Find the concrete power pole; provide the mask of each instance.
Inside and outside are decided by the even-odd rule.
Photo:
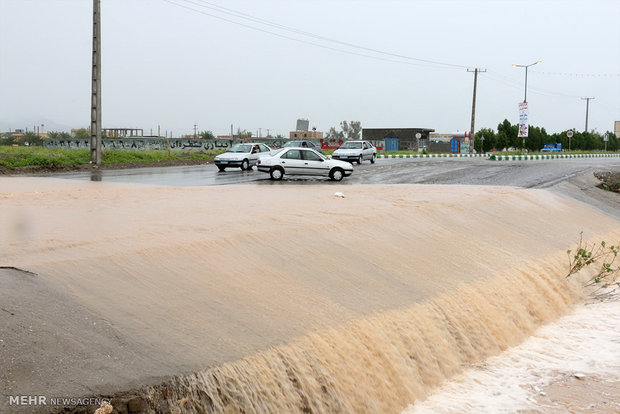
[[[471,127],[470,131],[471,147],[470,152],[473,152],[475,141],[475,109],[476,103],[477,81],[477,77],[479,72],[486,72],[487,69],[483,70],[476,68],[473,71],[468,69],[466,70],[469,72],[473,72],[474,74],[473,98],[472,103]],[[483,152],[483,149],[480,150]]]
[[[586,100],[586,112],[585,127],[585,131],[583,132],[588,132],[588,126],[589,108],[589,101],[593,99],[595,99],[595,97],[583,97],[582,100]]]
[[[101,120],[101,29],[100,6],[100,0],[93,0],[93,36],[92,59],[92,77],[91,100],[91,123],[90,127],[91,143],[91,163],[99,166],[101,163],[101,127],[102,129]]]

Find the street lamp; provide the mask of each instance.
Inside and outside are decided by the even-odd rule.
[[[522,102],[527,102],[527,79],[528,67],[536,65],[542,63],[542,61],[537,61],[537,62],[527,65],[522,65],[514,64],[511,66],[516,67],[521,67],[525,68],[525,94],[524,101]]]

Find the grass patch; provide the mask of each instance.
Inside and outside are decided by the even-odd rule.
[[[0,146],[0,166],[13,168],[35,166],[39,166],[51,168],[63,166],[77,166],[90,163],[90,149],[74,149],[13,146]],[[152,150],[102,150],[102,164],[116,164],[169,161],[202,160],[210,161],[222,151],[178,151]]]

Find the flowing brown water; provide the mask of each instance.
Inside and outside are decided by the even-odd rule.
[[[580,290],[569,286],[562,275],[550,273],[548,266],[560,265],[550,258],[544,262],[547,266],[532,266],[482,282],[471,283],[408,308],[389,311],[333,329],[328,329],[297,338],[288,344],[267,350],[235,362],[174,379],[161,386],[150,388],[144,393],[150,407],[157,407],[157,412],[220,413],[237,412],[276,413],[397,413],[469,364],[482,360],[520,342],[537,327],[565,313],[580,296]]]
[[[90,324],[70,326],[58,333],[40,356],[52,379],[39,372],[19,387],[45,387],[57,393],[116,394],[136,387],[145,402],[144,411],[160,412],[398,412],[469,363],[473,363],[521,341],[533,329],[567,311],[581,297],[580,291],[565,281],[566,249],[573,246],[582,230],[587,239],[619,240],[618,221],[545,191],[487,187],[431,186],[313,186],[206,188],[168,188],[21,178],[0,181],[3,233],[0,264],[34,271],[38,276],[32,280],[63,296],[62,303],[70,312],[84,314]],[[25,369],[27,361],[17,349],[9,370]],[[45,315],[45,327],[60,324],[52,315]],[[73,364],[62,364],[74,350]],[[345,192],[345,198],[334,197],[335,190]]]

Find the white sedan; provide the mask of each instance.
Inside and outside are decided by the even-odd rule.
[[[323,176],[329,177],[335,181],[340,181],[346,176],[350,176],[354,170],[351,163],[330,159],[312,149],[299,147],[301,148],[283,148],[277,151],[273,152],[269,155],[260,159],[257,166],[258,170],[264,172],[268,172],[273,180],[281,180],[285,174],[290,175],[300,175]]]
[[[242,171],[250,169],[257,164],[260,157],[264,156],[270,152],[271,148],[264,144],[260,143],[241,143],[235,145],[226,152],[215,157],[214,162],[220,171],[225,171],[225,168],[230,167],[240,167]]]
[[[377,149],[368,141],[347,141],[341,145],[338,149],[333,152],[332,158],[335,159],[345,160],[351,162],[356,161],[359,165],[363,160],[368,160],[374,164],[377,156]]]

